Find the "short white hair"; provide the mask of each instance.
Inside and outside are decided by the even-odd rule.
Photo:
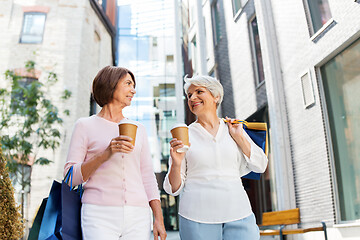
[[[193,78],[188,78],[187,75],[184,78],[185,83],[184,85],[184,89],[187,96],[188,96],[188,90],[191,85],[200,86],[200,87],[204,87],[208,90],[209,90],[213,97],[217,98],[218,97],[220,98],[216,104],[218,108],[219,104],[220,105],[223,99],[224,92],[223,87],[219,81],[215,78],[208,76],[203,75],[197,76],[191,77]]]

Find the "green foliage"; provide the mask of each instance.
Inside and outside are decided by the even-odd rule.
[[[48,72],[44,83],[32,78],[25,78],[18,76],[11,70],[5,71],[5,78],[11,86],[11,90],[4,88],[0,90],[0,141],[4,155],[7,160],[10,173],[14,176],[21,176],[14,180],[21,184],[23,191],[31,183],[23,177],[23,166],[28,164],[31,159],[36,164],[45,165],[53,162],[43,156],[38,157],[37,154],[40,149],[44,150],[49,149],[55,150],[60,144],[61,136],[60,127],[63,122],[58,109],[48,97],[49,90],[58,80],[57,74],[53,72]],[[32,73],[35,69],[35,61],[26,61],[25,66],[27,72]],[[67,101],[71,96],[71,91],[65,90],[59,98],[59,101]],[[70,111],[66,109],[63,114],[69,115]]]
[[[17,207],[14,198],[14,190],[11,183],[8,172],[6,168],[6,161],[2,154],[1,145],[0,148],[0,233],[1,239],[20,239],[24,234],[24,222],[21,216],[19,207]]]

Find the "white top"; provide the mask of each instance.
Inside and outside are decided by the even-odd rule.
[[[251,171],[262,173],[266,169],[268,160],[262,149],[256,145],[244,131],[245,136],[249,141],[251,145],[251,151],[250,158],[247,158],[230,135],[226,123],[219,119],[220,124],[216,137],[212,136],[209,132],[198,123],[192,123],[189,127],[189,140],[191,144],[190,148],[187,152],[181,166],[181,177],[182,181],[179,189],[173,193],[167,174],[164,181],[164,188],[167,193],[176,196],[180,194],[179,215],[190,220],[203,223],[223,223],[242,219],[250,215],[252,211],[249,200],[242,183],[241,177],[247,174]],[[172,164],[172,160],[170,156],[169,163],[169,173]]]

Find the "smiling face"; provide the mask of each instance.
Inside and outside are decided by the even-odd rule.
[[[136,92],[134,86],[135,88],[135,84],[130,74],[128,73],[127,72],[126,76],[120,79],[117,84],[115,90],[113,94],[113,98],[111,102],[115,104],[119,104],[123,107],[130,106],[133,97]]]
[[[218,101],[218,97],[216,98],[212,95],[210,91],[205,87],[193,85],[191,85],[188,89],[187,93],[188,95],[188,105],[191,112],[198,116],[202,114],[209,113],[209,112],[214,113],[216,112],[216,102]]]

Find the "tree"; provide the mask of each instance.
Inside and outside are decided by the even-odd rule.
[[[61,134],[59,129],[63,121],[59,113],[57,108],[48,97],[50,90],[58,80],[57,74],[53,72],[47,72],[45,80],[41,82],[34,78],[35,74],[35,61],[27,61],[25,64],[26,73],[21,76],[12,70],[5,71],[5,78],[10,85],[12,89],[4,88],[0,88],[0,138],[4,155],[7,160],[7,165],[14,184],[20,184],[21,188],[21,213],[24,217],[24,193],[26,189],[29,193],[30,185],[31,164],[47,165],[53,161],[43,156],[38,156],[39,150],[56,149],[60,144]],[[59,100],[64,102],[71,97],[71,91],[64,90]],[[69,110],[65,110],[62,114],[69,115]]]
[[[11,183],[6,167],[6,160],[3,156],[1,146],[0,147],[0,233],[1,239],[20,239],[24,234],[24,226],[23,221],[20,214],[19,207],[16,207],[14,196],[14,190]]]

